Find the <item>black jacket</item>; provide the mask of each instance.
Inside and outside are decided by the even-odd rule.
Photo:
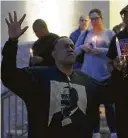
[[[112,73],[112,78],[111,78],[113,86],[113,91],[112,93],[113,99],[116,98],[115,106],[116,122],[116,126],[117,130],[118,138],[127,138],[128,136],[127,129],[128,131],[128,125],[127,127],[128,121],[128,109],[127,111],[128,103],[128,78],[127,76],[124,80],[123,77],[123,73],[121,71],[117,71],[115,68]],[[116,35],[115,36],[112,40],[108,51],[107,56],[112,60],[114,60],[116,58],[117,54],[116,41],[116,37],[118,38],[122,54],[128,55],[128,32],[126,27],[125,29],[120,32]],[[128,71],[128,65],[127,67],[127,73]]]

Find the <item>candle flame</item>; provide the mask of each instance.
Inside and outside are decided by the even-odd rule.
[[[125,28],[121,27],[120,31],[121,31]]]
[[[30,54],[32,58],[33,56],[33,51],[31,47],[30,49]]]
[[[119,42],[118,38],[116,36],[116,42]]]
[[[30,49],[30,53],[33,53],[33,51],[31,47]]]
[[[126,61],[126,55],[124,55],[124,61]]]
[[[92,37],[92,41],[96,41],[98,37],[97,36],[93,36],[95,37]]]

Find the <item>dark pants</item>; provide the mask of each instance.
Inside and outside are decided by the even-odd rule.
[[[116,132],[115,121],[115,115],[114,111],[113,106],[112,104],[104,104],[105,108],[105,112],[107,123],[111,133],[115,133]],[[94,124],[96,124],[94,129],[94,133],[99,133],[100,131],[100,116],[99,109],[99,105],[97,105],[97,111],[96,109],[97,113],[96,118],[96,123]]]
[[[107,123],[111,133],[115,133],[116,132],[115,115],[113,104],[104,104],[105,108],[105,112]],[[100,116],[99,107],[100,105],[99,104],[95,106],[96,110],[96,116],[95,120],[96,118],[95,122],[94,133],[99,133],[100,131]],[[98,84],[96,84],[100,86],[97,87],[101,87],[101,85],[105,87],[107,87],[109,80],[108,78],[107,80],[106,80],[101,83],[100,84],[100,85]]]
[[[127,133],[128,129],[128,77],[126,80],[122,80],[122,82],[120,78],[120,81],[115,80],[116,83],[115,84],[116,87],[115,87],[117,91],[116,92],[115,94],[117,99],[115,105],[115,110],[116,122],[116,126],[117,134],[118,138],[128,138],[128,131]]]

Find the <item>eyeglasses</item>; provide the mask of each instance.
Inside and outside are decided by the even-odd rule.
[[[102,17],[93,17],[95,18],[90,18],[91,21],[95,20],[95,21],[99,19],[100,18]]]
[[[79,21],[83,22],[83,21],[87,22],[89,20],[82,19]]]

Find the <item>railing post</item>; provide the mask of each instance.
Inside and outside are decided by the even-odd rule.
[[[4,138],[4,101],[5,100],[1,99],[1,138]]]
[[[23,126],[24,122],[24,102],[22,100],[22,135],[24,132],[24,124]]]
[[[15,138],[16,138],[17,134],[17,96],[15,94]]]
[[[9,95],[8,100],[8,134],[10,134],[11,124],[11,116],[10,103],[10,99],[11,97]]]
[[[7,92],[2,94],[1,97],[1,127],[2,125],[1,130],[1,138],[5,138],[5,131],[7,131],[6,136],[6,138],[11,138],[15,137],[16,138],[18,136],[23,136],[27,134],[27,129],[25,127],[26,123],[24,121],[24,108],[25,106],[23,101],[22,100],[22,104],[21,107],[22,105],[21,112],[22,112],[21,115],[22,115],[21,117],[22,121],[21,119],[22,123],[21,126],[17,132],[18,126],[17,127],[18,119],[18,111],[17,113],[18,109],[17,111],[18,103],[18,96],[15,95],[10,91]],[[11,107],[11,103],[14,102],[14,108],[15,106],[14,111],[15,118],[14,122],[15,124],[14,123],[14,128],[12,131],[11,126],[11,111],[12,113]],[[8,122],[9,123],[5,124],[5,116],[4,111],[5,113],[5,108],[9,109],[8,110],[8,116],[7,120],[8,118]],[[14,96],[14,101],[11,102],[11,96]],[[5,125],[9,125],[7,126],[8,128],[8,130],[4,130],[6,129],[5,126]],[[7,105],[5,102],[7,101]],[[6,104],[6,107],[4,107],[5,105]],[[26,130],[23,129],[25,128]]]

